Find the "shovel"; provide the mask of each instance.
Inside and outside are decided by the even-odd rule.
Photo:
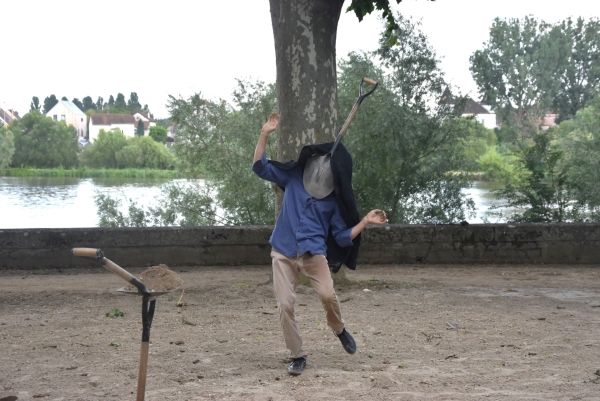
[[[127,291],[125,287],[118,290],[120,292],[142,296],[142,321],[143,325],[141,349],[136,401],[144,401],[146,384],[150,331],[155,309],[156,297],[162,295],[169,293],[167,292],[154,292],[149,290],[145,284],[115,263],[104,257],[103,253],[100,249],[88,248],[73,248],[72,253],[77,256],[92,260],[102,265],[106,268],[137,288],[138,292]]]
[[[333,176],[331,169],[331,159],[334,152],[348,129],[356,114],[363,100],[368,96],[374,92],[378,85],[377,82],[368,78],[363,78],[360,83],[359,88],[359,96],[337,137],[329,153],[325,155],[312,155],[306,162],[303,175],[303,184],[306,191],[313,197],[317,199],[322,199],[329,195],[334,189]],[[362,86],[365,82],[373,87],[370,91],[364,94]]]

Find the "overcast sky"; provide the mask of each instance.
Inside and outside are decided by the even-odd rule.
[[[105,100],[121,91],[128,99],[130,92],[137,92],[141,103],[148,104],[155,117],[168,117],[165,105],[169,94],[187,96],[199,90],[208,98],[229,98],[237,78],[255,78],[270,82],[275,82],[275,58],[268,0],[214,0],[208,1],[106,0],[99,3],[68,0],[17,0],[4,7],[0,27],[0,33],[3,43],[9,43],[0,57],[0,106],[15,109],[23,115],[28,111],[32,96],[38,96],[41,102],[49,95],[83,98],[89,95],[95,100],[101,95]],[[549,1],[535,0],[506,0],[499,2],[476,0],[405,0],[394,8],[422,22],[422,29],[439,56],[448,80],[477,99],[476,89],[469,71],[469,56],[486,42],[493,18],[520,18],[531,15],[549,22],[555,22],[569,17],[600,17],[600,2],[593,0]],[[338,59],[355,50],[375,50],[382,25],[377,15],[369,15],[360,24],[353,13],[343,13],[338,29],[337,46]]]

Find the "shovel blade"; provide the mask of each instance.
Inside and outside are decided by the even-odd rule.
[[[317,199],[322,199],[332,193],[334,188],[333,179],[333,174],[331,168],[331,154],[321,156],[317,155],[311,156],[306,162],[303,175],[303,184],[306,191],[313,197]]]

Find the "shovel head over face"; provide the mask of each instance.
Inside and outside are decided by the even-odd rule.
[[[313,155],[306,161],[303,176],[303,184],[306,191],[313,197],[317,199],[322,199],[332,193],[334,188],[333,175],[331,168],[331,154],[321,155]]]

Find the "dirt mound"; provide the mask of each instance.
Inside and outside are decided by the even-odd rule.
[[[142,272],[136,277],[141,281],[152,291],[170,291],[178,288],[182,286],[183,282],[179,275],[173,271],[168,266],[161,264],[157,266],[153,266]],[[130,284],[124,288],[128,291],[137,291],[137,288]]]

